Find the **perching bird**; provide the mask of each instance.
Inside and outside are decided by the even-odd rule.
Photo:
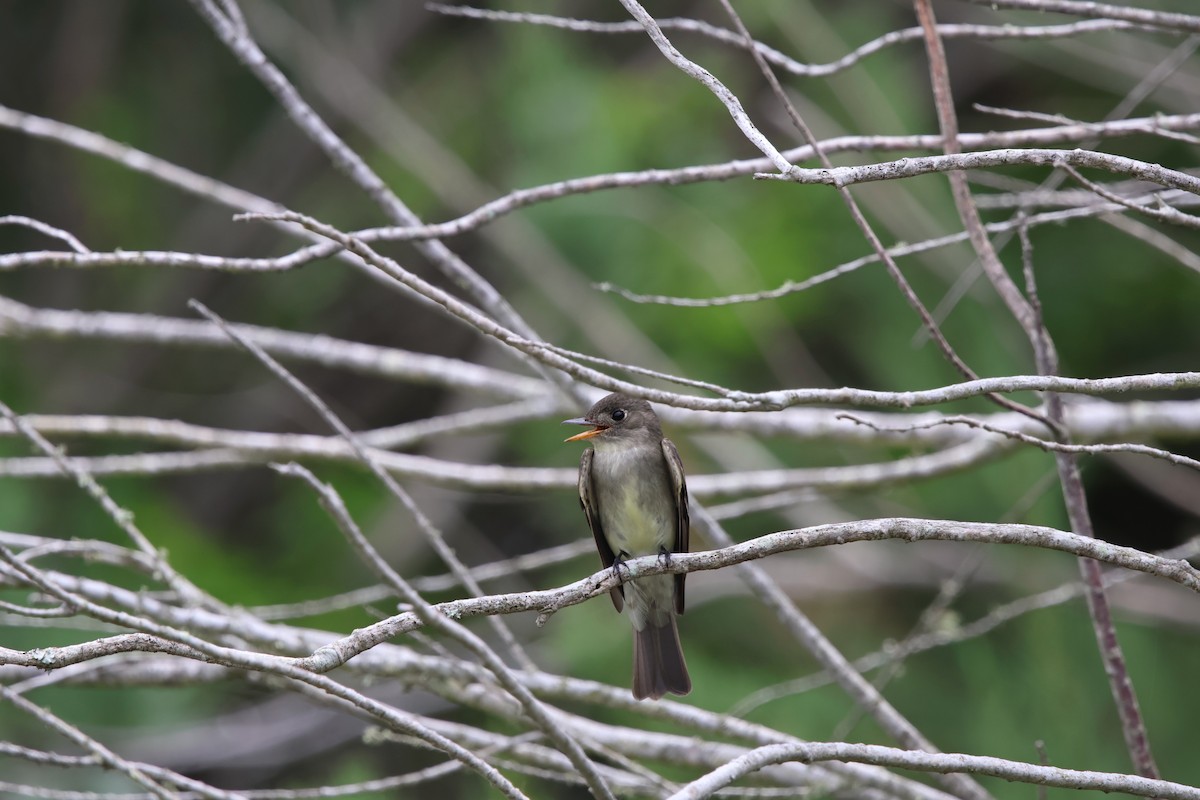
[[[689,544],[689,522],[687,491],[681,460],[673,443],[663,436],[659,420],[648,402],[615,393],[602,398],[581,418],[566,420],[564,424],[592,425],[592,430],[570,437],[566,441],[588,440],[592,445],[582,453],[578,486],[581,503],[604,566],[618,568],[626,559],[653,554],[669,559],[671,552],[687,552]],[[662,697],[666,692],[686,696],[692,687],[680,644],[675,616],[684,612],[685,574],[664,574],[639,578],[610,590],[617,611],[626,607],[635,631],[632,693],[637,699]]]

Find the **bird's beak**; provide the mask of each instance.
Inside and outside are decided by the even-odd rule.
[[[583,432],[570,437],[563,441],[569,442],[585,440],[596,436],[607,430],[607,426],[597,425],[583,418],[564,420],[562,424],[585,425],[594,425],[593,430]]]

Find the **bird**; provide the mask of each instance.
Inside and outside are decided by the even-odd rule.
[[[682,462],[674,444],[663,436],[660,421],[648,401],[613,392],[598,401],[583,417],[565,420],[563,424],[590,426],[591,430],[569,437],[565,442],[586,441],[591,445],[581,455],[578,484],[580,502],[604,566],[618,571],[625,560],[650,554],[668,560],[671,554],[688,552],[690,527],[687,490]],[[632,695],[637,699],[659,699],[666,694],[687,695],[692,687],[679,638],[675,616],[684,612],[686,574],[662,574],[639,578],[614,587],[609,594],[618,612],[626,611],[634,630]]]

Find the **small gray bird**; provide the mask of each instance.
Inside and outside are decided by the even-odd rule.
[[[687,493],[681,460],[673,443],[664,437],[658,418],[648,402],[616,393],[601,398],[582,418],[566,420],[564,424],[588,425],[593,429],[568,438],[566,442],[587,440],[593,445],[582,453],[578,485],[580,500],[604,566],[616,569],[628,558],[656,554],[665,559],[673,552],[688,552],[690,524]],[[667,693],[687,695],[692,687],[679,640],[675,616],[684,612],[685,574],[642,577],[611,590],[612,601],[619,612],[626,606],[635,631],[632,692],[636,699],[660,698]]]

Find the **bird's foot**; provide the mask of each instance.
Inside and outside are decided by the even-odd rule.
[[[625,562],[630,557],[627,552],[621,551],[615,558],[612,565],[612,570],[618,581],[623,583],[630,579],[631,573]],[[621,573],[624,569],[624,574]]]

